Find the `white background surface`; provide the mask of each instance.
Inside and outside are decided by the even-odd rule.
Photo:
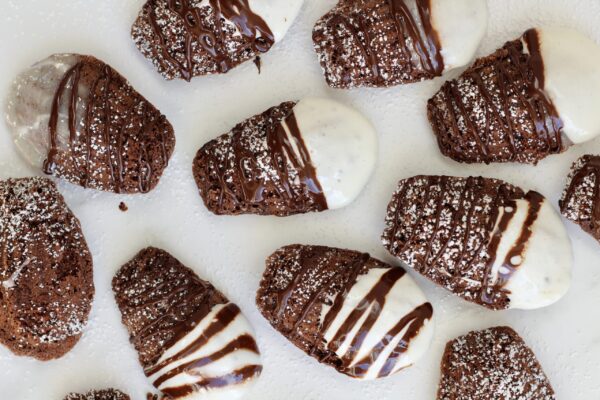
[[[67,392],[114,386],[129,392],[135,400],[143,400],[147,386],[113,300],[109,282],[117,269],[145,245],[164,247],[239,304],[256,328],[265,368],[262,377],[246,399],[250,400],[385,399],[433,400],[439,378],[439,361],[446,341],[470,330],[508,323],[520,332],[537,354],[560,399],[600,399],[600,246],[573,224],[566,223],[574,245],[575,263],[573,286],[562,302],[543,310],[494,312],[471,305],[417,277],[437,313],[437,332],[429,353],[417,365],[383,381],[356,382],[311,359],[270,328],[254,306],[254,296],[263,268],[265,257],[279,246],[296,242],[331,245],[365,251],[392,262],[379,242],[386,206],[398,179],[421,173],[494,176],[545,194],[556,204],[571,162],[584,152],[600,153],[600,140],[573,148],[564,154],[550,157],[536,167],[512,165],[460,165],[441,156],[426,121],[425,102],[443,82],[439,80],[385,90],[369,89],[338,91],[327,89],[312,47],[311,30],[316,19],[334,5],[334,0],[307,0],[300,16],[284,40],[263,57],[263,72],[260,76],[251,62],[224,76],[197,78],[191,83],[164,81],[135,48],[128,34],[142,0],[0,0],[0,97],[4,97],[14,76],[23,68],[54,52],[88,52],[110,63],[167,116],[176,129],[177,143],[175,154],[157,189],[147,195],[129,197],[88,191],[62,182],[59,187],[82,224],[94,258],[96,295],[89,325],[78,345],[62,359],[45,363],[15,356],[0,347],[0,400],[60,400]],[[217,217],[205,210],[192,179],[191,163],[197,149],[208,140],[230,129],[238,122],[284,100],[297,99],[307,95],[327,95],[358,108],[372,120],[380,136],[380,157],[375,176],[357,202],[342,210],[282,219],[255,216]],[[542,24],[558,24],[577,28],[600,42],[600,0],[490,0],[490,28],[478,54],[490,52],[529,27]],[[4,123],[0,123],[0,178],[17,177],[39,173],[28,168],[15,151]],[[122,213],[118,208],[119,201],[126,201],[130,212]]]

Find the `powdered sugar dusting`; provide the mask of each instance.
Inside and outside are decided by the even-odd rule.
[[[4,328],[0,328],[0,339],[18,354],[25,354],[44,359],[60,356],[75,344],[86,323],[93,294],[91,257],[77,219],[72,215],[51,181],[41,178],[28,178],[16,180],[0,181],[0,203],[2,207],[0,216],[1,246],[0,258],[2,262],[0,271],[2,283],[0,290],[2,297],[0,316]]]

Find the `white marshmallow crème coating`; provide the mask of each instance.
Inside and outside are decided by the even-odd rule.
[[[571,244],[564,225],[559,214],[545,198],[542,204],[536,219],[531,228],[531,235],[522,254],[511,259],[506,259],[511,249],[517,242],[522,232],[524,224],[528,216],[530,202],[522,199],[516,201],[516,210],[504,208],[498,217],[498,221],[504,212],[514,213],[506,230],[501,238],[492,272],[493,279],[497,279],[499,273],[502,268],[507,268],[502,264],[507,263],[515,269],[505,286],[509,292],[510,308],[517,309],[535,309],[549,306],[562,298],[567,292],[570,286],[573,259]]]
[[[305,0],[287,0],[283,1],[279,0],[249,0],[249,6],[252,12],[261,17],[269,27],[273,34],[276,42],[280,41],[285,35],[298,15]]]
[[[590,140],[600,135],[600,68],[600,47],[594,41],[577,31],[569,28],[550,27],[536,28],[540,44],[540,50],[544,67],[544,89],[554,105],[564,125],[563,131],[572,142],[576,144]]]
[[[333,100],[321,98],[307,98],[300,101],[293,109],[301,135],[304,141],[325,196],[329,209],[342,208],[355,200],[361,192],[371,176],[375,167],[378,150],[378,144],[376,132],[370,122],[361,114],[355,110]]]
[[[476,51],[487,30],[488,18],[487,2],[483,0],[431,0],[431,17],[434,30],[438,33],[444,64],[444,71],[448,71],[468,64],[474,57]]]

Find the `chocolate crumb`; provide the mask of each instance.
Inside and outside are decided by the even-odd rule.
[[[128,207],[125,202],[120,202],[119,207],[119,208],[122,212],[126,212],[128,211]]]
[[[261,58],[262,57],[258,56],[256,57],[255,57],[254,61],[253,61],[257,68],[260,75],[261,71]]]

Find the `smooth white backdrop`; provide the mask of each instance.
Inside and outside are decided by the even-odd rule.
[[[310,41],[313,23],[333,5],[335,0],[308,0],[286,38],[263,57],[263,71],[260,76],[251,61],[224,76],[197,78],[191,83],[164,81],[136,49],[128,33],[143,0],[0,0],[0,97],[3,102],[13,77],[24,67],[55,52],[77,52],[93,54],[111,64],[168,117],[176,129],[177,143],[175,154],[157,189],[145,196],[123,196],[89,191],[61,182],[59,187],[82,224],[94,258],[96,296],[89,324],[79,344],[62,359],[45,363],[15,356],[0,346],[0,399],[31,400],[60,400],[67,392],[112,386],[128,391],[135,400],[143,400],[148,387],[113,300],[110,283],[115,271],[145,245],[164,247],[238,303],[254,325],[264,357],[264,373],[247,400],[310,400],[395,399],[433,400],[439,379],[439,362],[446,341],[472,329],[507,324],[518,330],[537,354],[560,399],[596,399],[600,397],[600,246],[573,224],[567,223],[575,254],[574,280],[570,293],[558,304],[539,311],[493,312],[468,304],[416,276],[436,310],[438,323],[434,342],[428,354],[417,365],[383,381],[366,382],[352,381],[306,356],[269,327],[253,304],[265,257],[279,246],[297,242],[329,245],[362,250],[393,263],[379,242],[386,206],[398,179],[417,174],[483,175],[501,178],[544,193],[556,204],[571,162],[586,152],[600,153],[600,140],[573,148],[566,153],[546,159],[536,167],[513,165],[461,165],[441,156],[426,120],[425,102],[441,85],[442,79],[391,89],[330,90],[325,83]],[[380,140],[379,162],[371,183],[355,203],[343,210],[281,219],[255,216],[219,217],[210,214],[199,199],[191,172],[191,162],[197,149],[208,140],[230,129],[234,124],[281,101],[309,96],[330,96],[364,111],[377,128]],[[489,31],[478,53],[482,56],[533,25],[554,24],[576,27],[600,43],[600,2],[596,0],[489,0],[491,14]],[[24,176],[40,173],[27,167],[15,150],[4,123],[0,122],[0,178]],[[117,209],[121,200],[130,207],[126,214]]]

